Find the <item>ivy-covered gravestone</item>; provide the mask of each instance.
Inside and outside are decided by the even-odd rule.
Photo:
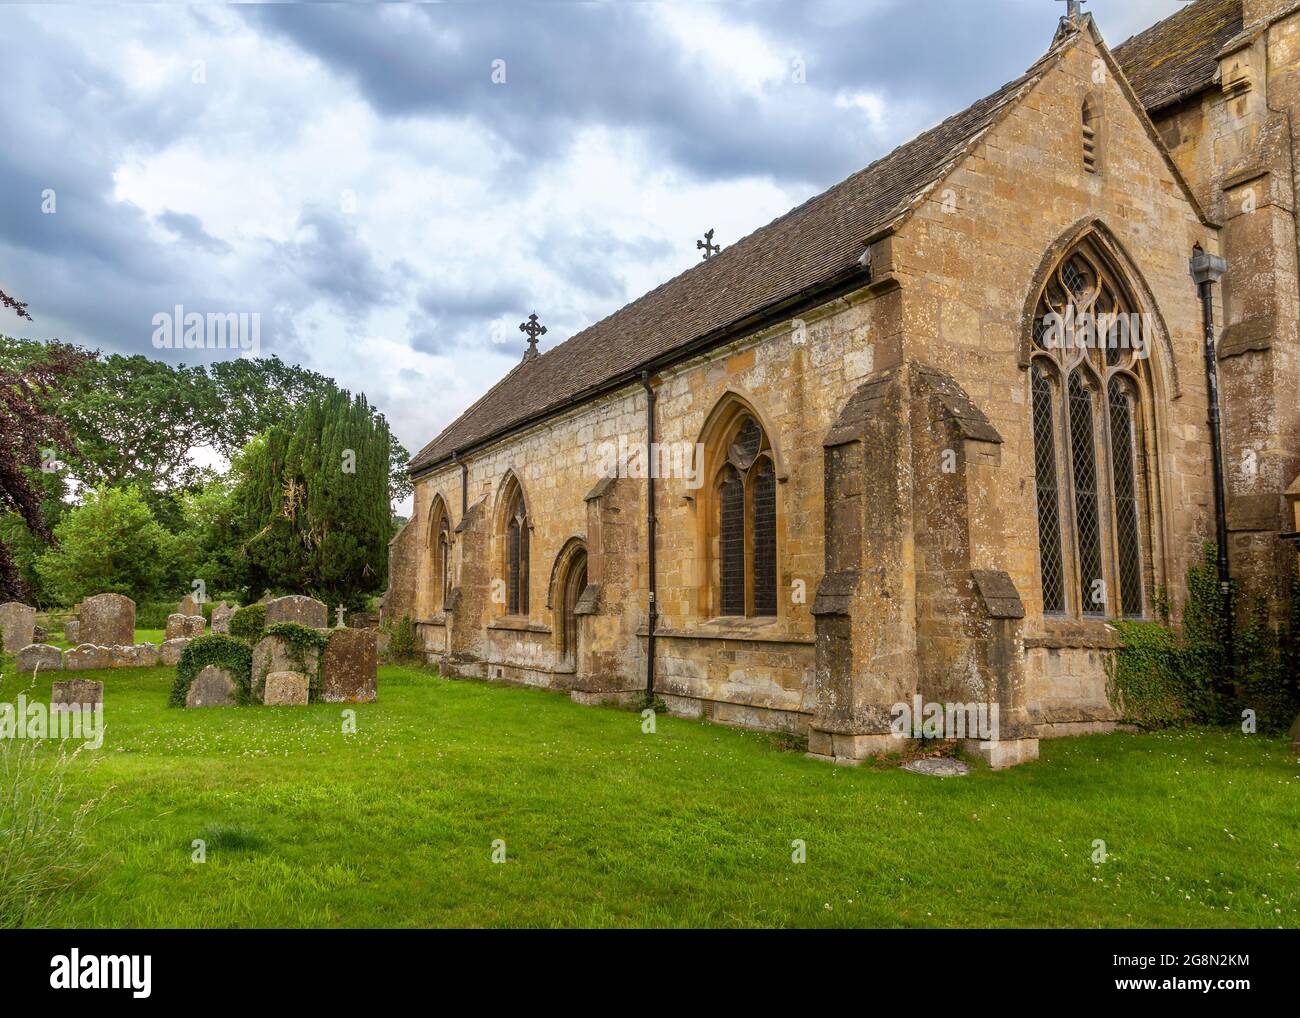
[[[250,700],[250,685],[252,654],[247,644],[227,636],[213,634],[194,639],[182,650],[177,666],[177,673],[170,698],[170,705],[190,707],[247,704]]]
[[[309,684],[308,702],[317,702],[319,698],[321,658],[328,638],[327,632],[293,623],[279,623],[268,627],[266,634],[252,650],[252,667],[251,692],[254,702],[265,703],[267,676],[277,672],[296,672],[307,676]]]

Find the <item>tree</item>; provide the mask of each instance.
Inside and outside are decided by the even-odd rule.
[[[0,408],[0,516],[18,518],[29,535],[45,542],[52,540],[42,507],[41,488],[32,481],[42,471],[48,472],[60,455],[71,452],[71,439],[64,423],[51,409],[57,397],[83,368],[88,356],[68,345],[56,343],[41,346],[38,357],[22,342],[0,337]],[[14,561],[7,541],[0,535],[0,600],[31,599],[32,593]],[[1,293],[5,305],[27,318],[25,305]]]
[[[36,562],[36,570],[54,596],[63,604],[70,605],[85,597],[102,592],[123,593],[139,602],[155,599],[165,591],[173,551],[170,538],[156,520],[138,489],[102,486],[88,491],[82,504],[70,510],[54,531],[57,546],[46,550]]]
[[[247,536],[241,547],[251,594],[269,589],[309,593],[333,603],[338,600],[357,606],[386,582],[388,541],[390,534],[389,470],[392,442],[386,424],[363,397],[336,390],[305,405],[291,425],[276,425],[248,446],[241,459],[241,478],[233,498],[232,514],[242,521]]]

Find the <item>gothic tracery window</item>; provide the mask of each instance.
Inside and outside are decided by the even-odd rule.
[[[761,426],[751,414],[740,414],[723,435],[721,462],[713,478],[716,563],[717,609],[722,616],[777,616],[776,474],[770,442]]]
[[[1035,312],[1030,380],[1040,575],[1044,613],[1141,617],[1149,600],[1147,574],[1151,557],[1146,544],[1149,497],[1143,422],[1149,418],[1149,331],[1122,281],[1096,246],[1085,241],[1072,250],[1048,277]]]

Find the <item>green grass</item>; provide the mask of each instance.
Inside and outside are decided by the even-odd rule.
[[[184,710],[165,707],[172,669],[125,669],[83,675],[105,679],[107,737],[102,751],[81,754],[68,770],[69,810],[85,799],[107,795],[88,845],[96,872],[59,902],[56,923],[71,926],[1187,926],[1300,926],[1300,763],[1278,739],[1202,730],[1044,741],[1041,761],[1009,771],[942,780],[884,768],[839,769],[782,749],[773,736],[660,717],[656,734],[643,734],[637,713],[578,706],[551,692],[444,680],[421,668],[384,667],[378,703],[356,707],[357,734],[342,733],[342,706]],[[22,685],[8,661],[0,699],[12,702]],[[806,841],[807,863],[791,862],[793,839]],[[1109,861],[1092,863],[1094,839],[1105,840]],[[192,862],[194,839],[206,840],[206,863]],[[506,863],[491,862],[495,839],[506,842]],[[44,674],[34,693],[46,695],[50,677]]]

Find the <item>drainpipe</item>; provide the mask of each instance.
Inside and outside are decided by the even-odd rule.
[[[656,490],[654,472],[655,415],[656,395],[651,385],[649,371],[642,371],[641,381],[647,396],[646,426],[647,442],[647,518],[648,582],[648,621],[646,699],[647,706],[653,705],[655,676],[655,644],[658,613],[656,597],[656,526],[655,503]]]
[[[457,453],[453,450],[452,457],[453,462],[460,466],[462,474],[462,521],[467,514],[468,500],[468,492],[467,488],[468,480],[468,467],[466,462],[459,460]]]
[[[1214,492],[1217,544],[1217,569],[1225,621],[1224,639],[1227,663],[1230,671],[1234,664],[1233,623],[1231,607],[1225,486],[1213,310],[1213,285],[1220,280],[1227,270],[1227,262],[1223,258],[1207,253],[1197,244],[1190,262],[1191,274],[1198,287],[1202,308],[1208,407],[1208,422],[1212,447]]]

